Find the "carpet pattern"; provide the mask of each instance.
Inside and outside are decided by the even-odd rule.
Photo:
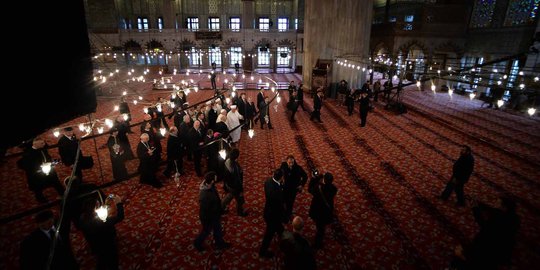
[[[536,118],[510,114],[500,110],[480,108],[481,102],[456,95],[451,97],[443,93],[422,92],[410,87],[404,91],[404,101],[410,110],[407,114],[397,115],[383,109],[383,104],[375,104],[375,110],[369,114],[367,127],[360,127],[357,107],[354,116],[347,116],[346,108],[330,98],[325,101],[321,114],[322,124],[309,121],[309,112],[298,111],[295,122],[290,122],[285,106],[289,96],[285,90],[281,92],[283,99],[270,114],[274,130],[255,128],[255,137],[251,140],[243,130],[240,146],[240,163],[244,169],[247,218],[236,216],[232,210],[223,219],[225,240],[232,243],[232,248],[224,251],[214,250],[211,236],[206,242],[207,251],[198,253],[191,244],[201,228],[198,219],[198,186],[201,179],[194,174],[192,162],[185,162],[187,174],[182,176],[179,186],[161,175],[162,166],[157,176],[166,183],[164,188],[158,189],[139,184],[138,177],[106,188],[105,192],[121,195],[125,199],[126,219],[117,225],[122,269],[265,269],[281,269],[282,255],[269,260],[258,258],[257,254],[264,232],[262,213],[264,205],[263,183],[288,154],[293,154],[306,171],[316,168],[333,173],[338,191],[336,199],[336,222],[327,228],[324,249],[317,252],[318,269],[442,269],[447,266],[456,244],[470,241],[478,229],[469,207],[455,208],[452,201],[442,202],[435,198],[443,189],[450,176],[453,162],[459,155],[459,145],[470,144],[476,159],[475,171],[465,190],[468,198],[494,205],[502,193],[518,200],[518,212],[522,222],[513,261],[515,269],[533,269],[540,261],[540,162],[539,147],[540,121]],[[0,217],[4,218],[39,206],[27,189],[24,173],[15,166],[16,158],[9,158],[0,168]],[[31,215],[0,224],[0,235],[3,245],[0,251],[1,269],[16,269],[20,242],[34,227]],[[105,184],[112,180],[108,150],[103,148],[107,135],[83,142],[83,152],[98,161],[92,169],[84,171],[85,181]],[[315,234],[315,225],[308,215],[311,196],[305,190],[297,196],[294,212],[306,221],[304,234],[311,242]],[[95,263],[81,234],[73,228],[71,241],[77,258],[83,269],[91,269]],[[131,83],[128,88],[148,102],[167,95],[167,91],[152,91],[149,83]],[[101,97],[95,118],[115,116],[113,107],[118,97]],[[298,74],[265,74],[260,80],[284,83],[301,78]],[[212,90],[189,94],[188,99],[191,104],[210,97]],[[134,122],[142,119],[142,104],[130,105]],[[134,127],[135,134],[129,135],[133,149],[138,141],[138,127]],[[127,162],[128,172],[135,173],[138,160]],[[61,177],[68,176],[68,169],[60,164],[56,169]],[[44,193],[51,201],[57,196],[51,188]],[[57,142],[49,131],[44,135],[51,145]],[[305,94],[305,108],[312,109],[311,97]],[[203,89],[208,83],[201,75],[197,75]],[[247,91],[248,96],[256,100],[257,91]],[[80,118],[69,123],[74,124],[85,121]],[[58,158],[58,152],[53,149],[51,155]],[[188,79],[177,74],[175,80]],[[278,250],[275,241],[270,249]],[[112,95],[122,93],[119,88]]]

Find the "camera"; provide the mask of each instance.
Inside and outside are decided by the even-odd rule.
[[[317,168],[313,168],[315,169],[312,169],[312,174],[314,177],[318,177],[320,174],[320,173]]]

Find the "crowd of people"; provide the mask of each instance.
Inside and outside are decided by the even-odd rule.
[[[250,216],[245,206],[243,169],[238,159],[240,155],[238,145],[244,128],[251,128],[260,120],[260,129],[273,128],[270,118],[271,99],[261,87],[255,104],[244,92],[237,96],[229,96],[229,103],[222,94],[199,106],[190,106],[183,91],[176,92],[168,102],[159,97],[156,104],[147,108],[140,127],[139,141],[134,154],[127,136],[133,132],[130,126],[131,115],[128,104],[122,99],[119,107],[121,115],[116,118],[105,146],[109,151],[114,181],[121,181],[130,178],[124,162],[133,159],[139,159],[139,182],[158,188],[164,186],[157,175],[162,159],[162,153],[166,152],[166,167],[162,174],[167,178],[185,175],[184,159],[193,163],[196,175],[203,179],[199,186],[199,216],[202,228],[193,245],[200,253],[205,251],[204,241],[212,233],[217,249],[225,249],[231,246],[224,238],[221,217],[227,213],[230,202],[235,199],[237,216]],[[21,269],[34,269],[49,264],[55,269],[79,269],[72,253],[69,236],[71,222],[83,233],[97,262],[97,269],[118,269],[118,255],[115,224],[124,220],[123,200],[118,196],[106,196],[94,185],[83,182],[83,170],[93,167],[92,157],[84,156],[79,147],[80,143],[71,127],[66,127],[58,143],[61,162],[74,171],[71,181],[71,192],[65,199],[71,201],[59,229],[55,228],[52,211],[44,211],[35,217],[38,228],[24,240],[21,246]],[[272,239],[277,236],[284,259],[285,269],[316,269],[315,253],[323,247],[326,227],[334,221],[334,199],[338,191],[333,183],[334,177],[329,171],[323,174],[314,169],[309,176],[290,154],[264,183],[265,202],[263,216],[266,228],[259,250],[259,257],[270,258],[275,255],[270,250]],[[451,266],[457,269],[472,269],[484,265],[508,263],[519,222],[513,201],[503,197],[501,210],[475,203],[473,211],[481,230],[471,243],[465,243],[457,248]],[[65,190],[53,166],[57,163],[48,153],[45,141],[38,136],[26,150],[17,165],[26,172],[29,187],[39,202],[48,202],[43,193],[44,188],[54,187],[60,196]],[[343,80],[337,90],[344,95],[348,114],[353,115],[355,101],[360,104],[360,126],[365,127],[372,100],[376,103],[381,92],[387,101],[390,95],[382,90],[380,81],[375,82],[372,91],[367,83],[360,89],[349,88]],[[464,187],[473,172],[474,162],[471,148],[465,145],[459,158],[454,164],[452,176],[440,198],[447,201],[452,192],[456,193],[458,206],[465,206]],[[316,225],[316,236],[309,242],[302,233],[304,218],[294,214],[295,199],[305,187],[312,196],[309,215]],[[291,111],[290,120],[295,122],[295,115],[300,106],[305,112],[303,84],[290,82],[287,109]],[[322,123],[320,112],[323,106],[324,89],[319,88],[314,96],[310,120]],[[110,214],[104,222],[98,218],[96,208],[104,205],[108,206]],[[170,126],[164,110],[168,103],[173,104],[168,119],[174,118]],[[163,129],[168,131],[166,148],[162,149]],[[48,257],[50,247],[53,243],[56,247],[54,256]],[[227,159],[220,158],[220,149],[227,149]],[[216,183],[222,183],[224,198],[217,189]],[[488,260],[495,253],[500,259],[495,262]],[[291,224],[292,232],[285,230],[285,224]]]

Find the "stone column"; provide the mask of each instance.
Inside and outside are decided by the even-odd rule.
[[[255,8],[254,1],[252,0],[242,0],[243,4],[243,12],[241,21],[242,27],[242,29],[253,29],[254,27],[254,18]]]
[[[305,0],[304,34],[305,44],[303,75],[304,85],[311,87],[312,69],[316,64],[318,59],[334,60],[336,57],[346,55],[354,55],[361,56],[365,61],[363,67],[368,68],[369,49],[369,45],[373,8],[373,0],[354,1],[346,0],[337,0],[333,1],[323,0]],[[328,77],[328,83],[333,82],[337,82],[343,78],[353,78],[356,86],[360,87],[367,77],[356,69],[346,68],[340,68],[338,72],[330,71],[334,74],[332,78]],[[333,61],[331,68],[336,66],[336,62]]]
[[[173,14],[173,8],[172,1],[168,0],[162,0],[163,10],[162,10],[164,25],[164,29],[174,29],[175,27],[175,17]]]

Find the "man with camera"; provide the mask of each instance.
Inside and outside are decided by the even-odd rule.
[[[451,179],[447,184],[444,190],[440,196],[441,200],[447,200],[453,191],[455,191],[457,199],[456,205],[459,207],[465,205],[464,196],[464,186],[468,181],[473,171],[474,165],[474,158],[472,155],[470,146],[464,145],[461,150],[459,159],[454,163],[453,168],[453,173]]]
[[[315,168],[312,173],[312,177],[308,186],[308,190],[313,196],[309,212],[309,216],[313,219],[316,224],[316,234],[314,248],[322,248],[325,229],[326,225],[330,224],[333,220],[334,216],[334,198],[337,193],[337,187],[333,183],[333,175],[328,172],[322,176]]]
[[[285,203],[287,220],[291,220],[293,209],[294,203],[297,193],[302,191],[303,187],[306,183],[308,178],[306,173],[303,168],[296,163],[294,156],[288,155],[286,161],[282,163],[280,168],[283,172],[284,178],[283,191]]]

